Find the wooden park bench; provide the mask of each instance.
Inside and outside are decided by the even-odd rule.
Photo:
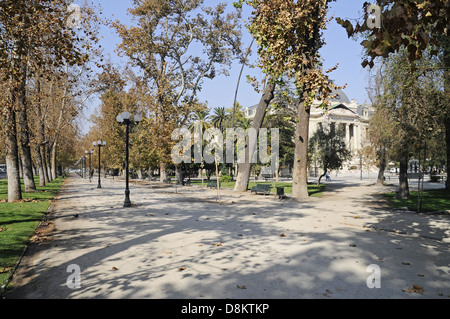
[[[213,188],[217,188],[217,181],[215,178],[214,180],[210,180],[208,184],[207,183],[206,187]],[[220,186],[220,180],[219,182],[219,188]]]
[[[256,194],[261,193],[265,194],[270,195],[271,184],[258,184],[257,185],[252,187],[251,189],[251,193],[255,192]]]

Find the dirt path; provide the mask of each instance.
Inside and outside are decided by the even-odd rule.
[[[94,188],[97,185],[73,176],[60,197],[50,218],[55,228],[51,240],[44,245],[32,247],[25,257],[13,281],[13,290],[6,296],[9,298],[252,298],[450,298],[449,216],[426,215],[388,210],[376,194],[386,191],[386,187],[371,187],[351,181],[330,183],[329,191],[321,198],[311,198],[302,202],[290,200],[279,200],[272,196],[237,194],[229,190],[221,189],[221,205],[216,202],[216,191],[197,187],[173,188],[158,184],[146,185],[131,184],[131,208],[122,208],[124,196],[123,181],[109,179],[102,181],[103,189]],[[379,288],[369,288],[366,280],[380,269]],[[70,281],[74,265],[80,270],[80,288],[69,287],[75,281]]]

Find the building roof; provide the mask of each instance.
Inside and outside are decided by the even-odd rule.
[[[338,94],[338,96],[336,98],[332,99],[330,99],[331,102],[346,103],[350,103],[350,101],[346,94],[341,90],[339,89],[334,89],[330,95],[333,95]]]
[[[355,114],[358,114],[343,104],[341,104],[343,103],[339,104],[330,108],[330,112],[332,110],[336,110],[340,109],[347,110]]]

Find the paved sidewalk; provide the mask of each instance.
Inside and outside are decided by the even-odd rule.
[[[157,183],[130,184],[132,208],[123,208],[124,184],[122,180],[102,179],[103,189],[97,189],[95,179],[92,183],[73,175],[65,185],[49,216],[48,229],[53,229],[49,236],[29,248],[13,280],[13,288],[5,298],[220,298],[296,298],[450,298],[450,217],[446,215],[430,215],[388,210],[377,195],[391,188],[384,186],[369,186],[371,180],[358,183],[354,180],[329,182],[329,191],[321,198],[311,198],[302,202],[279,200],[272,196],[243,194],[221,189],[221,204],[216,203],[216,191],[193,186],[177,188]],[[70,264],[80,268],[80,288],[70,289],[66,283],[72,274]],[[378,278],[377,265],[380,271],[380,288],[368,288],[367,281],[369,276]]]

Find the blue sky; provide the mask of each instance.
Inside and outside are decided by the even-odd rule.
[[[368,101],[366,90],[368,83],[368,70],[361,67],[362,57],[362,48],[358,42],[348,38],[345,30],[333,20],[329,24],[328,29],[323,32],[326,44],[321,50],[321,54],[324,60],[324,68],[328,69],[339,63],[339,67],[329,76],[339,85],[347,84],[345,92],[350,99],[356,99],[359,104]],[[203,89],[199,96],[201,101],[208,101],[208,107],[213,108],[219,106],[232,107],[237,82],[240,69],[240,64],[234,64],[230,70],[230,76],[221,76],[211,80],[205,80]],[[102,18],[118,19],[124,24],[129,24],[131,19],[126,10],[132,6],[132,0],[91,0],[102,7]],[[362,16],[362,6],[365,0],[339,0],[333,4],[332,2],[329,14],[337,17],[355,19]],[[127,61],[125,57],[119,57],[115,51],[116,47],[120,40],[112,29],[103,28],[101,44],[104,49],[104,55],[110,58],[113,63],[123,66]],[[258,77],[262,77],[262,73],[256,69],[251,70],[246,67],[239,90],[238,102],[245,106],[250,106],[259,102],[260,96],[245,80],[245,75],[249,74]],[[86,110],[86,118],[93,111],[98,103],[98,99],[94,99]],[[251,38],[247,30],[243,27],[244,37],[244,42],[250,43]],[[247,9],[243,12],[243,19],[251,12]],[[253,52],[253,59],[256,59],[256,52]],[[233,1],[228,0],[229,6],[231,6]],[[213,0],[204,1],[212,4]]]

